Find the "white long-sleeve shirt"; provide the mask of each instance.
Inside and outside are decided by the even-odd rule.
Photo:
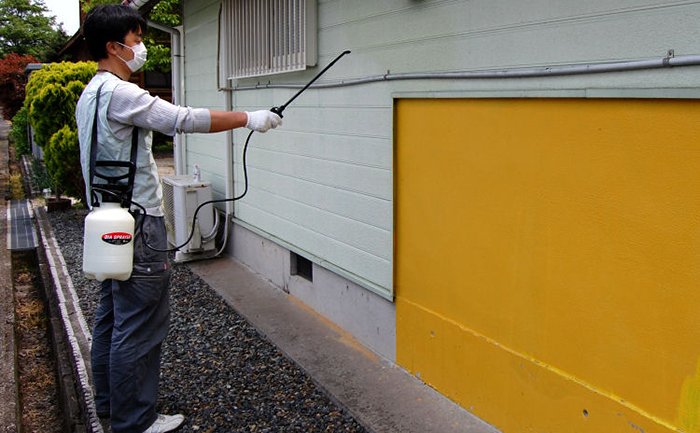
[[[151,148],[151,131],[157,131],[171,135],[177,132],[209,132],[211,120],[210,110],[176,106],[152,95],[135,84],[123,81],[107,72],[96,75],[85,88],[76,107],[76,117],[81,153],[81,163],[89,200],[91,196],[88,179],[90,175],[90,152],[95,111],[96,93],[98,88],[102,88],[98,119],[98,136],[97,159],[108,161],[126,161],[130,160],[131,138],[135,126],[138,130],[138,146],[137,167],[132,199],[146,208],[149,215],[162,216],[162,190]]]
[[[210,131],[211,117],[208,109],[177,106],[152,95],[134,83],[123,81],[114,88],[107,114],[110,127],[116,136],[122,139],[130,137],[133,126],[160,132],[171,137],[177,133],[205,133]]]

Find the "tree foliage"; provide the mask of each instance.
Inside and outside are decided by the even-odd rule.
[[[96,73],[97,65],[93,62],[83,62],[75,63],[64,62],[44,65],[41,69],[33,73],[26,87],[25,107],[28,111],[28,119],[35,131],[34,140],[44,150],[47,169],[57,187],[71,195],[85,200],[84,183],[80,167],[79,146],[76,132],[75,111],[77,102],[85,86]]]
[[[149,48],[149,58],[143,69],[147,71],[158,71],[166,73],[170,72],[172,67],[171,58],[171,50],[169,45],[165,45],[159,42],[169,37],[169,35],[163,32],[150,30],[146,37],[146,44]],[[161,0],[149,13],[149,18],[153,21],[168,26],[173,27],[180,26],[182,19],[182,13],[180,0]]]
[[[49,11],[42,0],[0,0],[0,58],[10,53],[15,53],[21,56],[30,55],[41,61],[51,61],[56,60],[56,55],[69,39],[62,27],[56,23],[56,17],[47,15]]]
[[[182,9],[180,0],[163,0],[156,5],[150,13],[150,19],[156,22],[173,27],[179,26],[182,21]]]
[[[29,63],[37,62],[33,56],[21,56],[14,53],[10,53],[0,60],[0,104],[3,108],[3,115],[4,119],[8,120],[12,119],[22,106],[25,96],[26,75],[24,74],[24,70]]]

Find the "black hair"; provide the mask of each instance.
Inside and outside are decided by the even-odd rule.
[[[119,4],[107,4],[94,7],[87,15],[82,28],[82,32],[86,42],[89,52],[95,61],[107,58],[106,43],[112,41],[123,43],[127,34],[131,31],[136,32],[140,31],[145,32],[147,25],[146,20],[141,16],[137,10],[130,6]]]

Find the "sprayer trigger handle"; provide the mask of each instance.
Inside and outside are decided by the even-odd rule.
[[[285,109],[282,107],[273,107],[269,110],[276,114],[281,118],[283,118],[282,111]]]

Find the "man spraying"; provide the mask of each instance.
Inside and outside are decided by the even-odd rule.
[[[84,90],[77,104],[76,111],[83,174],[87,187],[87,197],[96,197],[91,190],[91,150],[93,141],[97,146],[96,155],[99,160],[128,161],[134,156],[136,170],[133,179],[132,200],[146,208],[146,214],[133,212],[137,229],[134,238],[133,267],[131,277],[125,281],[107,279],[101,283],[100,299],[95,318],[91,356],[96,408],[99,416],[109,417],[113,433],[138,432],[168,432],[179,428],[184,420],[184,415],[160,415],[156,413],[161,349],[169,324],[169,287],[170,267],[166,253],[145,248],[141,236],[158,249],[167,249],[167,240],[161,203],[162,192],[151,148],[152,130],[166,134],[218,132],[243,127],[259,132],[265,132],[282,124],[281,117],[269,110],[248,112],[224,111],[176,106],[151,95],[136,85],[127,81],[132,72],[139,70],[146,61],[147,50],[142,41],[142,33],[146,28],[146,22],[135,9],[123,5],[109,4],[95,7],[87,16],[82,30],[90,53],[98,63],[98,72]]]

